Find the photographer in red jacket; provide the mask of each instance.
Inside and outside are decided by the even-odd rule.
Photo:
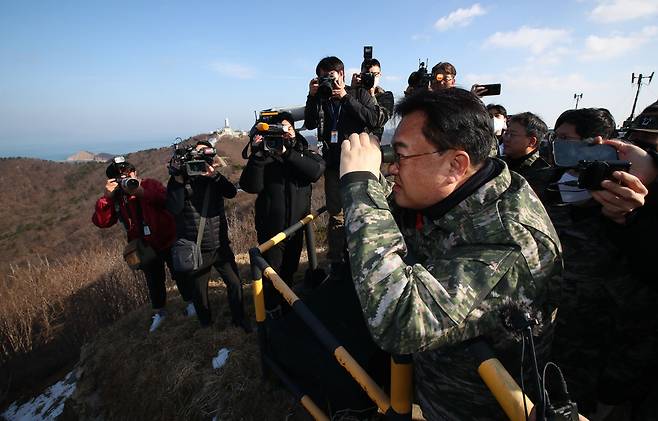
[[[150,330],[152,332],[157,329],[167,315],[164,309],[166,302],[165,271],[164,266],[166,262],[173,277],[170,249],[176,237],[174,220],[171,214],[165,209],[166,191],[164,187],[159,181],[152,179],[139,180],[134,166],[121,157],[115,157],[106,170],[107,180],[103,196],[97,200],[92,222],[100,228],[108,228],[120,221],[126,230],[128,242],[141,238],[146,246],[150,246],[155,251],[155,258],[140,269],[144,272],[154,313]],[[177,281],[179,290],[185,301],[191,301],[191,292]],[[194,315],[191,303],[188,307],[188,315]]]

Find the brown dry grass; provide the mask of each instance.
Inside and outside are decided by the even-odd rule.
[[[303,409],[299,408],[287,391],[262,380],[255,332],[247,335],[240,329],[230,326],[224,284],[216,284],[211,287],[212,306],[215,311],[215,323],[211,328],[200,329],[197,320],[184,317],[181,311],[172,311],[159,330],[149,335],[147,329],[150,314],[144,307],[134,311],[101,333],[96,340],[83,347],[78,370],[79,380],[73,400],[66,404],[83,419],[183,419],[210,419],[216,415],[218,420],[287,420],[294,413],[293,419],[307,419]],[[211,361],[220,348],[229,348],[231,352],[226,365],[217,370],[212,368]],[[245,302],[249,315],[253,319],[250,289],[245,287]],[[177,294],[169,308],[182,310],[183,304]]]
[[[0,285],[0,376],[4,381],[0,386],[6,393],[10,386],[14,390],[37,383],[49,374],[74,360],[77,356],[81,345],[95,334],[100,327],[110,324],[129,311],[147,301],[145,282],[141,274],[130,271],[121,258],[120,246],[117,242],[104,249],[84,251],[76,260],[51,262],[42,258],[38,264],[13,265]]]
[[[109,325],[149,300],[142,273],[129,271],[121,257],[125,234],[119,225],[108,230],[99,230],[89,222],[95,200],[103,189],[105,164],[94,163],[72,164],[26,159],[2,159],[0,163],[0,193],[13,205],[0,211],[0,269],[9,268],[0,275],[0,407],[6,400],[35,391],[47,384],[48,378],[71,366],[79,356],[81,345],[94,339],[101,328]],[[253,205],[256,196],[241,192],[235,199],[226,201],[230,236],[244,280],[249,272],[246,255],[240,256],[256,244]],[[170,153],[169,149],[161,148],[131,154],[126,157],[137,166],[143,176],[166,180],[164,165]],[[239,156],[243,142],[225,141],[220,147],[220,154],[228,156],[230,165],[224,172],[233,182],[238,180],[243,162]],[[317,249],[326,248],[326,214],[315,223]],[[312,209],[316,210],[325,203],[322,178],[314,187]],[[26,173],[38,173],[43,175],[39,180],[22,176]],[[144,333],[149,325],[147,320],[136,331]],[[243,411],[231,408],[219,411],[231,414]],[[244,381],[251,385],[257,376],[247,370],[253,376]],[[247,403],[247,409],[255,414],[260,413]],[[258,354],[254,349],[248,348],[253,358]],[[47,179],[51,182],[45,187],[40,179]],[[192,356],[193,350],[187,350],[185,356]]]

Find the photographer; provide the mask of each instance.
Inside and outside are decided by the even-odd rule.
[[[377,103],[378,113],[379,117],[377,127],[372,130],[372,134],[378,137],[381,142],[385,125],[393,113],[394,105],[394,97],[392,91],[386,91],[379,86],[381,78],[381,66],[379,60],[372,58],[363,60],[361,67],[361,73],[356,73],[352,75],[352,88],[360,87],[366,89],[375,99]]]
[[[208,141],[199,141],[194,148],[195,153],[203,155],[205,161],[205,172],[191,176],[189,170],[177,170],[178,166],[170,165],[171,176],[167,186],[167,208],[175,217],[177,238],[196,242],[202,217],[206,217],[200,244],[202,256],[202,265],[196,270],[178,275],[194,286],[193,301],[201,327],[208,327],[213,323],[208,294],[208,284],[213,266],[218,271],[227,288],[228,300],[234,326],[242,327],[247,333],[252,330],[244,316],[242,288],[235,259],[228,236],[228,227],[224,206],[224,198],[234,198],[237,193],[236,187],[218,171],[221,161],[214,153],[205,153],[213,147]],[[207,210],[203,215],[205,197],[207,197]]]
[[[305,108],[305,128],[310,129],[318,128],[318,142],[322,149],[322,155],[326,162],[325,181],[325,190],[326,204],[329,215],[328,230],[328,257],[331,264],[331,278],[341,278],[345,269],[344,262],[345,247],[344,220],[338,184],[338,170],[340,159],[340,143],[352,133],[369,132],[378,127],[380,114],[377,102],[367,90],[346,87],[343,61],[335,57],[324,57],[315,68],[317,77],[311,80]]]
[[[254,134],[251,145],[251,154],[240,178],[240,187],[246,192],[258,195],[255,204],[255,223],[259,244],[264,242],[310,213],[312,186],[321,176],[325,167],[321,157],[309,149],[306,139],[295,131],[292,117],[282,112],[273,123],[281,123],[285,130],[281,147],[270,148],[267,144],[269,140],[260,134]],[[288,285],[292,287],[293,275],[297,270],[303,244],[304,230],[299,230],[291,237],[266,251],[263,255],[272,267]],[[273,289],[272,283],[268,280],[265,284],[265,303],[268,310],[276,309],[281,302],[281,295]]]
[[[100,228],[109,228],[119,220],[126,230],[128,241],[142,240],[145,247],[151,247],[155,253],[151,260],[140,267],[145,276],[152,306],[154,313],[149,331],[152,332],[158,328],[166,316],[165,306],[166,302],[165,271],[164,267],[166,262],[184,300],[191,301],[191,291],[177,279],[171,265],[170,248],[175,239],[174,221],[170,213],[165,209],[166,193],[164,186],[158,181],[153,179],[138,179],[135,167],[121,157],[115,157],[106,170],[107,179],[103,196],[97,200],[92,222]]]
[[[432,76],[430,84],[430,89],[433,91],[454,88],[456,84],[456,69],[451,63],[445,62],[440,62],[432,68]]]
[[[582,414],[594,415],[599,402],[609,405],[618,405],[642,395],[648,388],[645,376],[656,350],[655,319],[649,305],[656,296],[638,276],[638,267],[634,262],[630,245],[638,241],[629,237],[631,225],[626,224],[626,217],[631,210],[643,203],[646,190],[633,173],[644,166],[643,161],[633,159],[630,174],[625,171],[613,171],[611,179],[600,182],[601,190],[576,187],[579,178],[586,168],[558,168],[553,190],[556,194],[547,194],[544,204],[553,222],[563,248],[564,278],[561,305],[558,313],[553,352],[553,358],[562,368],[573,397]],[[606,140],[615,135],[615,122],[606,109],[590,108],[566,111],[556,120],[555,141],[586,142],[598,136]],[[622,147],[617,159],[626,160]],[[580,156],[575,156],[574,161],[591,160]],[[556,151],[555,162],[560,162],[560,156]]]

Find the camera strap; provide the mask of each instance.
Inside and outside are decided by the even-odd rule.
[[[120,191],[117,196],[119,196],[114,198],[114,210],[117,217],[124,227],[127,233],[128,230],[129,232],[129,225],[128,223],[123,216],[121,212],[121,207],[119,202],[124,201],[124,196]],[[126,207],[127,207],[127,203],[124,203]]]
[[[205,225],[208,206],[209,196],[210,190],[212,186],[210,182],[206,186],[206,188],[200,220],[199,228],[198,230],[196,244],[200,247],[201,242]]]
[[[342,105],[343,104],[339,103],[337,104],[338,106],[336,107],[336,103],[334,101],[330,101],[329,105],[330,115],[332,122],[331,130],[333,131],[337,131],[338,122],[339,122]]]

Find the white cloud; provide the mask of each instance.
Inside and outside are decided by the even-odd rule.
[[[211,63],[210,67],[217,72],[222,75],[227,76],[232,78],[243,79],[253,79],[256,75],[256,69],[236,63],[216,61]]]
[[[415,34],[411,36],[412,41],[426,41],[430,39],[430,36],[425,34]]]
[[[591,35],[585,40],[585,51],[581,56],[583,60],[601,60],[615,58],[637,49],[650,42],[655,41],[658,37],[658,26],[647,26],[640,31],[625,35],[617,33],[606,37]]]
[[[543,28],[535,28],[524,26],[515,31],[505,32],[497,32],[487,38],[484,45],[505,48],[524,48],[529,49],[532,53],[537,54],[544,52],[547,48],[562,44],[569,43],[571,40],[569,31],[563,29]]]
[[[604,23],[618,22],[631,20],[639,18],[646,18],[658,13],[658,2],[655,0],[598,0],[598,5],[589,13],[589,18],[594,21]]]
[[[440,18],[435,22],[434,27],[439,31],[445,31],[454,27],[463,27],[469,25],[475,17],[483,15],[487,13],[485,9],[481,7],[479,3],[477,3],[467,9],[460,8],[452,12],[448,15]]]

